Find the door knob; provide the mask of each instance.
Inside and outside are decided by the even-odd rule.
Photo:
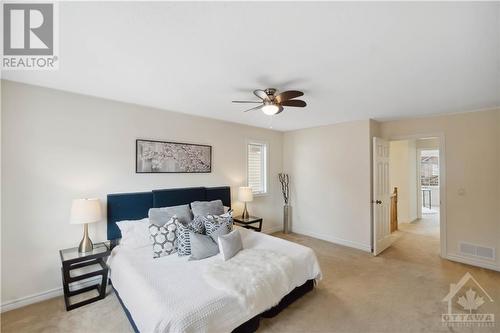
[[[382,204],[382,201],[380,200],[376,200],[375,203],[378,204]]]

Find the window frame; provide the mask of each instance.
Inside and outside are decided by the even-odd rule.
[[[246,179],[246,186],[249,186],[249,166],[248,162],[249,152],[249,145],[258,145],[263,147],[264,152],[263,157],[264,155],[263,168],[264,166],[263,178],[263,182],[264,192],[255,192],[252,190],[254,197],[266,196],[270,194],[269,187],[269,143],[261,140],[247,139],[245,142],[245,157]]]

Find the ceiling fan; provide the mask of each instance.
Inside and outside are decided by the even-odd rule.
[[[300,91],[295,90],[291,90],[278,93],[277,89],[273,88],[268,88],[264,90],[254,90],[254,94],[262,100],[260,101],[231,101],[234,103],[257,103],[262,105],[254,107],[244,111],[245,112],[256,110],[261,110],[264,114],[269,115],[273,115],[281,113],[284,109],[283,106],[296,107],[304,107],[308,104],[302,100],[293,99],[304,95],[304,93]]]

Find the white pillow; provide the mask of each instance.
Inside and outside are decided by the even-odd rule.
[[[129,248],[138,248],[146,246],[152,246],[152,241],[150,236],[149,227],[149,218],[145,218],[140,220],[128,220],[120,221],[116,223],[119,228],[121,232],[122,237],[120,241],[120,245],[125,246]]]
[[[218,247],[224,261],[228,260],[234,256],[241,250],[243,249],[241,236],[238,230],[234,230],[227,234],[218,236]]]

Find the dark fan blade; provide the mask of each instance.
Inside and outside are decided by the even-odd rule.
[[[263,102],[261,101],[232,101],[232,103],[253,103],[260,104]]]
[[[269,97],[264,90],[254,90],[254,93],[255,95],[263,100],[269,100]]]
[[[281,103],[284,101],[288,100],[298,97],[305,95],[300,91],[290,90],[288,91],[282,92],[276,96],[275,100],[279,103],[283,104]]]
[[[243,111],[244,112],[246,112],[256,110],[260,110],[263,106],[264,105],[261,105],[257,106],[253,108]]]
[[[302,100],[286,100],[281,103],[281,105],[285,106],[298,107],[304,107],[308,104]]]

